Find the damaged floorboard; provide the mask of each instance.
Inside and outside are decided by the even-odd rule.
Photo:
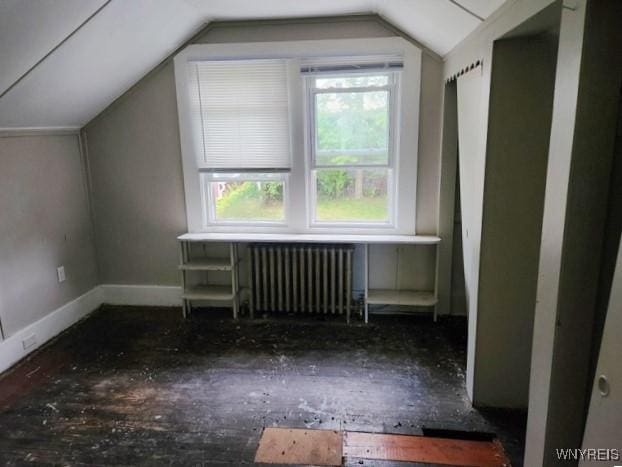
[[[521,466],[525,414],[517,412],[476,410],[469,405],[464,386],[466,321],[459,318],[446,318],[435,324],[426,316],[398,317],[374,317],[373,324],[348,326],[337,320],[280,317],[232,322],[226,313],[196,311],[187,322],[180,320],[178,309],[117,307],[104,307],[0,378],[0,464],[129,465],[229,465],[252,464],[263,427],[312,428],[388,433],[421,434],[423,427],[497,433],[514,466]],[[345,465],[389,466],[389,462],[349,459]]]

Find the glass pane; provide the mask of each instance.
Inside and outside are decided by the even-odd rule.
[[[355,165],[359,164],[380,165],[388,165],[388,127],[389,123],[388,100],[388,91],[372,91],[370,92],[356,92],[326,93],[316,94],[315,106],[316,160],[316,165]]]
[[[374,87],[385,86],[389,84],[389,77],[386,75],[355,75],[335,77],[316,78],[315,82],[316,88],[322,89],[337,88],[369,87]]]
[[[317,169],[316,174],[316,201],[315,220],[321,222],[389,222],[388,185],[388,169]]]
[[[215,216],[217,221],[281,221],[285,220],[284,209],[284,184],[282,180],[275,181],[243,180],[230,180],[228,181],[211,181],[208,186],[211,191],[211,199],[215,201]]]

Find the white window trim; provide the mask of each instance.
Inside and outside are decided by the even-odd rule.
[[[194,44],[183,49],[174,59],[187,218],[189,232],[237,232],[373,234],[415,234],[417,167],[421,74],[421,50],[410,42],[400,37],[382,38],[265,42],[229,44]],[[260,223],[207,224],[204,218],[203,202],[197,155],[194,146],[193,130],[190,110],[187,63],[196,60],[228,60],[275,58],[291,59],[290,64],[292,73],[301,73],[299,59],[307,58],[369,56],[375,55],[399,55],[404,59],[398,98],[399,114],[399,140],[395,142],[398,155],[394,168],[395,186],[400,188],[394,194],[395,212],[391,213],[395,223],[389,228],[375,224],[311,224],[311,209],[309,196],[310,182],[306,175],[311,170],[308,137],[305,127],[305,91],[302,79],[291,79],[290,92],[291,137],[292,141],[292,167],[289,176],[289,189],[285,208],[287,225],[264,225]],[[304,189],[291,189],[291,187],[304,187]]]

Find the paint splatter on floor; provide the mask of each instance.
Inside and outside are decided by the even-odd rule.
[[[181,321],[178,309],[105,307],[0,378],[0,464],[14,465],[30,462],[43,464],[212,465],[252,464],[263,427],[314,428],[389,433],[422,434],[422,427],[497,432],[514,466],[521,466],[525,414],[518,412],[480,411],[470,406],[464,388],[466,325],[464,318],[443,319],[435,325],[427,316],[395,317],[374,317],[372,325],[346,325],[339,320],[283,317],[232,322],[227,312],[196,311],[188,321]],[[392,465],[382,461],[354,460],[351,465]]]

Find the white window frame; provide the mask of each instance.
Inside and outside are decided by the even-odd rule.
[[[194,44],[183,49],[174,59],[187,220],[189,232],[288,233],[378,234],[416,234],[416,198],[421,70],[421,50],[412,43],[400,37],[378,38],[296,41],[219,44]],[[195,125],[190,111],[189,62],[200,60],[238,60],[288,58],[291,75],[289,90],[291,127],[292,166],[288,176],[285,209],[286,223],[240,222],[211,222],[205,210],[198,155],[194,137]],[[398,55],[402,58],[401,84],[397,98],[399,110],[398,135],[394,143],[397,156],[394,167],[395,187],[393,222],[389,227],[377,223],[360,225],[313,223],[310,218],[311,161],[309,151],[308,132],[305,126],[306,105],[305,88],[302,77],[296,80],[296,75],[300,75],[300,60],[309,58],[342,57],[351,62],[353,57],[383,56]]]
[[[378,71],[348,71],[305,75],[306,117],[305,125],[308,132],[308,152],[310,156],[309,170],[306,178],[310,180],[308,198],[310,200],[308,212],[308,223],[312,228],[355,229],[395,229],[396,213],[396,195],[399,189],[395,171],[399,159],[399,155],[397,142],[399,138],[399,94],[401,82],[401,73],[393,70],[382,70]],[[388,160],[386,165],[374,164],[328,165],[318,164],[316,151],[317,145],[316,116],[315,102],[317,94],[357,92],[372,92],[375,91],[387,91],[389,108],[387,132],[388,152]],[[347,221],[317,221],[317,170],[333,170],[380,169],[387,169],[387,197],[388,219],[384,222]],[[383,86],[333,88],[320,89],[314,86],[315,79],[319,77],[324,78],[354,76],[383,75],[389,76],[388,84]]]

